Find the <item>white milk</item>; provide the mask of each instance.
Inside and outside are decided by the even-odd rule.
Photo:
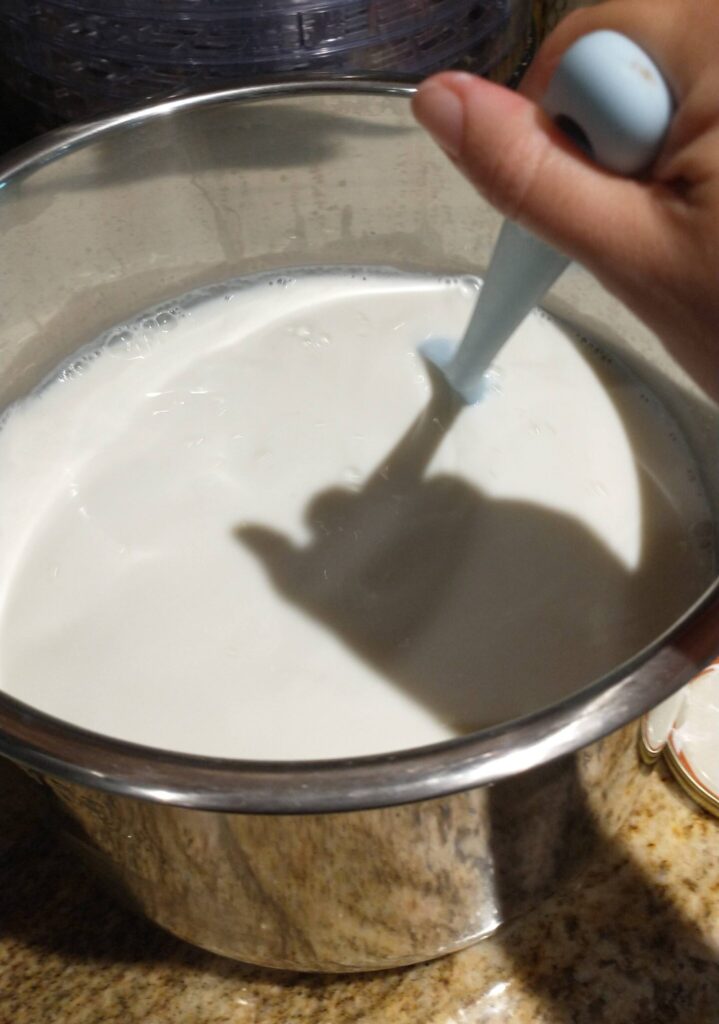
[[[539,313],[531,317],[501,354],[482,403],[462,410],[454,423],[445,392],[436,398],[416,346],[430,337],[460,338],[477,293],[474,281],[350,272],[264,278],[193,296],[111,334],[41,391],[12,409],[0,434],[0,684],[5,691],[50,714],[113,736],[181,751],[240,758],[319,758],[366,754],[426,744],[539,708],[590,682],[639,650],[695,599],[713,575],[713,551],[706,541],[707,506],[690,454],[668,415],[625,369]]]

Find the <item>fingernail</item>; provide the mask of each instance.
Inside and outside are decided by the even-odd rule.
[[[464,108],[462,100],[455,92],[438,82],[431,80],[420,86],[414,98],[413,110],[417,119],[430,133],[438,144],[452,157],[457,159],[462,148],[464,125]]]

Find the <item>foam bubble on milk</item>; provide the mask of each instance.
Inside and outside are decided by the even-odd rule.
[[[171,749],[229,757],[289,758],[354,756],[430,743],[535,709],[567,694],[636,652],[681,613],[711,579],[715,559],[708,504],[692,454],[669,413],[639,379],[591,338],[582,338],[538,312],[517,332],[488,375],[484,401],[453,419],[416,350],[430,336],[460,337],[477,294],[475,278],[413,275],[368,268],[271,273],[210,286],[153,309],[107,332],[8,412],[0,442],[0,687],[31,705],[100,732]]]

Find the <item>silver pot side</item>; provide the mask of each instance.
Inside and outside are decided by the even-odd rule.
[[[217,813],[169,806],[110,794],[46,777],[43,782],[70,842],[108,880],[123,899],[173,934],[223,956],[271,967],[303,971],[344,972],[383,969],[423,961],[457,950],[493,932],[499,925],[525,911],[578,870],[599,842],[610,837],[627,817],[642,776],[637,770],[636,729],[631,725],[576,754],[499,783],[432,800],[355,812],[290,815]]]

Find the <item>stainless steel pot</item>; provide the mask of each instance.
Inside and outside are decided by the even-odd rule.
[[[139,908],[160,924],[192,942],[233,957],[277,967],[332,971],[383,968],[433,957],[469,944],[532,904],[577,865],[598,834],[609,835],[625,817],[638,781],[633,720],[689,680],[719,649],[719,599],[715,585],[673,628],[634,659],[571,697],[520,720],[426,749],[346,761],[307,763],[251,763],[176,755],[96,736],[0,696],[0,751],[39,778],[71,835]],[[411,121],[405,86],[338,81],[242,89],[178,101],[51,135],[8,158],[0,170],[0,400],[5,404],[28,390],[73,350],[131,314],[208,282],[271,268],[313,264],[362,263],[451,272],[475,271],[486,263],[498,219]],[[565,276],[550,304],[624,347],[669,403],[708,472],[707,487],[716,502],[717,410],[684,376],[655,339],[576,267]]]

